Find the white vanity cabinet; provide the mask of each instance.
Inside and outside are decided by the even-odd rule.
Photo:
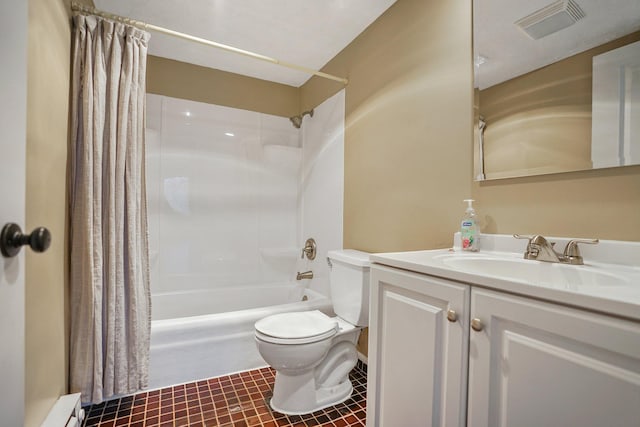
[[[460,236],[456,232],[453,248],[449,249],[372,254],[367,419],[369,427],[467,426],[476,427],[640,427],[640,242],[603,241],[583,248],[584,264],[542,262],[523,258],[523,253],[532,250],[530,243],[505,235],[482,235],[483,249],[478,254],[460,250]],[[557,247],[568,247],[572,240],[566,237],[545,239],[555,242]],[[454,322],[447,321],[447,311],[455,310]]]
[[[367,427],[467,426],[472,427],[615,427],[640,426],[640,322],[616,317],[489,288],[458,280],[451,280],[374,263],[371,269]]]
[[[466,410],[470,287],[455,282],[374,264],[371,269],[368,388],[367,405],[367,426],[405,427],[436,426],[465,426]]]
[[[470,338],[468,416],[468,427],[491,427],[510,426],[525,427],[554,426],[607,427],[640,426],[640,323],[559,305],[473,287],[471,294],[471,308],[472,328]]]

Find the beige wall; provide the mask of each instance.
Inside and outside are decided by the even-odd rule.
[[[471,75],[470,12],[466,5],[449,2],[399,0],[394,6],[324,68],[327,72],[348,77],[350,81],[346,91],[347,107],[345,146],[345,246],[371,251],[409,250],[449,246],[463,209],[459,200],[470,190],[482,222],[482,231],[489,233],[538,233],[555,236],[575,236],[640,241],[640,229],[637,225],[640,209],[640,166],[636,166],[480,182],[471,182],[471,110],[473,103],[470,88]],[[340,89],[339,85],[314,78],[302,87],[301,109],[309,109]]]
[[[487,124],[484,136],[484,152],[485,174],[487,179],[524,176],[590,169],[591,161],[592,57],[602,53],[640,40],[640,31],[484,90],[479,93],[480,112]]]
[[[469,197],[471,190],[473,106],[471,28],[471,2],[400,0],[328,64],[323,71],[350,78],[346,90],[344,247],[376,252],[440,248],[450,246],[453,233],[458,230],[464,207],[462,200]],[[314,106],[341,89],[341,85],[314,77],[301,88],[301,106],[303,110]],[[368,334],[366,329],[359,339],[358,350],[366,355]]]
[[[30,231],[37,226],[45,226],[51,231],[53,238],[51,246],[45,254],[36,254],[30,250],[26,251],[26,343],[25,426],[36,426],[40,424],[59,395],[67,393],[67,382],[65,302],[66,284],[66,180],[69,84],[70,78],[70,45],[71,31],[67,0],[29,0],[27,130],[26,230]]]
[[[155,56],[149,55],[147,63],[147,92],[156,94],[242,109],[286,117],[290,117],[299,114],[300,108],[299,89],[289,86],[248,77]]]
[[[471,2],[445,1],[400,0],[326,66],[323,71],[350,78],[346,91],[344,246],[372,252],[449,247],[465,207],[462,201],[471,193],[473,99],[471,39]],[[314,78],[302,87],[301,104],[303,109],[316,105],[329,95],[340,89],[339,85]]]

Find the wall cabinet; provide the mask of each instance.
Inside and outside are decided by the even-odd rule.
[[[371,267],[371,283],[368,387],[367,406],[367,426],[464,426],[465,422],[469,308],[469,286],[445,280],[377,265]]]
[[[371,270],[371,298],[367,426],[420,426],[519,427],[560,426],[640,426],[640,323],[592,312],[476,287],[427,275],[374,264]],[[449,310],[455,311],[454,321],[447,320]]]

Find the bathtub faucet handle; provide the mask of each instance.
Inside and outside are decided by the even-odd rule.
[[[305,243],[305,245],[302,250],[301,259],[304,259],[305,255],[306,255],[309,260],[314,260],[316,256],[316,252],[317,248],[315,240],[312,238],[308,238]]]
[[[312,279],[313,277],[313,272],[311,271],[307,271],[303,272],[297,272],[296,280],[308,279]]]

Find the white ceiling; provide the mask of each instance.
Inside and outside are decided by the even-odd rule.
[[[396,0],[193,0],[186,1],[165,0],[95,0],[96,7],[101,10],[182,32],[314,69],[320,69],[393,4]],[[148,48],[150,54],[298,87],[311,77],[304,73],[153,32]]]
[[[550,64],[640,29],[640,0],[575,0],[584,12],[586,16],[570,27],[537,40],[532,40],[513,24],[517,20],[555,1],[553,0],[474,0],[474,54],[484,56],[488,60],[476,70],[476,86],[483,89]]]

